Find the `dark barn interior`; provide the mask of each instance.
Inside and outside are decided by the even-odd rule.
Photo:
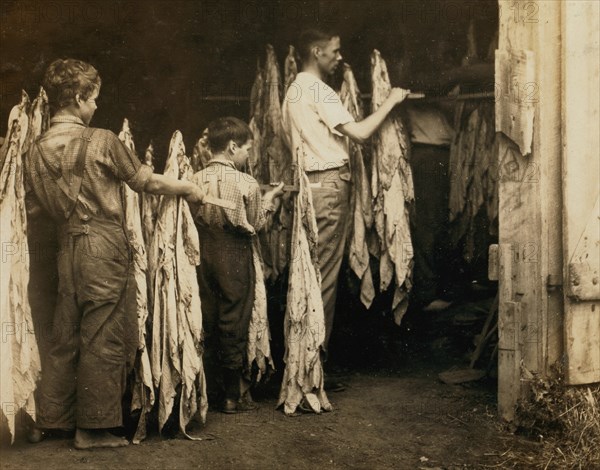
[[[337,32],[342,40],[342,56],[352,66],[362,93],[370,93],[370,53],[377,47],[388,64],[392,84],[433,97],[445,96],[458,84],[462,93],[494,92],[493,49],[498,26],[497,0],[414,1],[390,0],[367,2],[358,0],[220,1],[163,0],[74,2],[70,1],[28,2],[6,0],[1,3],[2,13],[0,64],[1,95],[0,122],[6,123],[11,107],[18,102],[22,88],[34,98],[47,65],[55,58],[75,57],[92,63],[101,74],[103,84],[93,125],[118,132],[124,117],[130,121],[138,152],[154,142],[157,172],[162,170],[171,136],[176,129],[182,131],[188,155],[205,126],[217,116],[232,115],[248,120],[250,91],[258,62],[263,58],[266,44],[274,45],[280,66],[300,30],[314,25]],[[401,327],[396,327],[389,315],[390,295],[380,295],[368,312],[356,296],[356,283],[349,271],[342,269],[338,311],[331,350],[329,369],[342,375],[352,370],[380,368],[388,374],[400,367],[420,368],[429,359],[432,346],[438,362],[432,373],[459,362],[473,349],[473,335],[479,332],[492,304],[496,286],[487,283],[487,246],[493,242],[488,221],[478,219],[475,256],[465,263],[460,244],[444,251],[440,276],[448,281],[445,291],[456,304],[448,312],[424,314],[417,306],[410,309]],[[271,324],[276,365],[282,371],[282,301],[285,285],[270,286],[271,304]],[[478,61],[464,61],[469,49],[468,29],[473,25]],[[436,105],[453,124],[455,101],[440,100]],[[441,214],[447,214],[448,194],[442,194],[442,201]],[[428,198],[426,189],[417,199]],[[439,185],[448,190],[448,180]]]
[[[467,31],[471,18],[475,23],[480,58],[485,56],[498,24],[498,5],[494,0],[404,1],[386,0],[366,3],[359,0],[309,1],[217,1],[167,0],[74,2],[70,1],[31,2],[7,0],[2,2],[2,45],[0,71],[2,86],[0,122],[5,123],[10,109],[18,100],[22,88],[34,97],[46,67],[56,57],[75,57],[90,62],[100,71],[103,85],[95,120],[97,126],[118,130],[124,117],[130,119],[139,149],[154,140],[159,161],[166,152],[169,139],[175,129],[182,130],[187,149],[191,149],[206,124],[214,117],[227,114],[248,118],[248,101],[233,102],[211,101],[206,97],[231,96],[249,96],[258,59],[263,57],[266,43],[273,44],[281,64],[289,47],[303,28],[315,25],[337,31],[341,38],[343,59],[353,66],[361,91],[369,92],[369,54],[377,47],[388,62],[392,83],[412,90],[446,94],[459,79],[467,86],[493,88],[493,75],[476,73],[465,80],[457,70],[467,50]]]
[[[361,92],[370,92],[370,52],[377,47],[387,61],[392,84],[434,96],[445,95],[459,83],[463,93],[493,90],[493,66],[487,52],[497,30],[498,7],[495,1],[385,1],[366,3],[358,0],[314,1],[234,1],[149,0],[144,2],[124,1],[80,2],[61,1],[43,2],[2,1],[2,44],[0,74],[2,85],[0,121],[4,123],[22,88],[35,97],[46,66],[56,57],[75,57],[92,63],[100,72],[103,84],[94,123],[118,132],[124,117],[129,118],[138,149],[144,149],[150,141],[154,143],[157,171],[161,171],[171,134],[178,129],[182,132],[189,153],[207,123],[216,116],[233,115],[247,120],[249,112],[248,100],[258,60],[263,60],[265,44],[273,44],[281,65],[289,47],[302,29],[314,25],[336,31],[341,36],[343,58],[353,67]],[[396,330],[385,312],[388,299],[383,295],[369,313],[364,312],[351,287],[343,282],[347,295],[340,296],[341,305],[337,333],[332,340],[341,354],[332,354],[338,358],[349,358],[355,349],[344,346],[355,342],[358,334],[362,344],[375,348],[374,353],[342,361],[352,363],[361,358],[368,364],[380,355],[381,331]],[[446,279],[461,277],[464,284],[473,276],[483,280],[486,260],[483,248],[483,257],[471,272],[460,263],[448,261]],[[465,67],[460,67],[469,47],[467,33],[471,21],[474,25],[479,63]],[[452,123],[453,103],[441,102],[440,105]],[[485,249],[488,238],[484,236],[481,245]],[[458,295],[464,294],[464,288],[460,286]],[[368,323],[355,324],[358,318]]]

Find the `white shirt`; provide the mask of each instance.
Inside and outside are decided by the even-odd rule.
[[[287,90],[282,109],[283,126],[284,134],[292,152],[296,152],[302,142],[305,154],[304,167],[305,171],[318,171],[337,168],[348,162],[348,140],[334,128],[339,125],[354,121],[352,116],[343,105],[338,94],[318,77],[309,72],[300,72]]]
[[[435,108],[419,106],[409,106],[407,109],[410,121],[411,133],[411,143],[434,145],[439,146],[450,146],[454,135],[454,131],[441,111]]]

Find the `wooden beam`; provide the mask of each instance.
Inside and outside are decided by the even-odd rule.
[[[498,409],[500,417],[507,421],[513,421],[515,417],[515,405],[520,396],[520,368],[521,352],[519,346],[519,341],[521,318],[521,310],[519,302],[513,302],[514,294],[513,288],[515,284],[515,258],[513,245],[508,244],[500,245],[499,246],[499,290],[498,294],[499,304],[498,319]]]
[[[492,281],[499,281],[499,248],[498,244],[493,244],[489,246],[488,253],[488,279]]]
[[[411,100],[417,100],[421,102],[461,101],[470,100],[493,100],[496,96],[495,92],[491,91],[490,92],[466,93],[456,95],[438,96],[432,96],[419,92],[410,93],[407,98]],[[250,96],[234,95],[208,95],[206,96],[201,96],[198,98],[205,101],[226,102],[243,102],[250,101]],[[367,99],[371,99],[371,93],[363,93],[360,98]]]
[[[539,174],[541,221],[541,234],[539,256],[542,289],[538,341],[539,371],[548,374],[550,366],[560,360],[563,354],[563,314],[564,310],[562,290],[548,285],[561,283],[552,281],[562,279],[562,260],[563,256],[562,243],[562,173],[561,169],[562,149],[561,127],[563,120],[561,113],[562,106],[560,98],[561,88],[561,14],[560,2],[540,2],[541,13],[539,18],[543,23],[537,38],[537,48],[541,54],[538,64],[538,84],[540,107],[536,120],[534,143],[541,157],[541,162]]]

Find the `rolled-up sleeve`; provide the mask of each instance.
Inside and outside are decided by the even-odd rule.
[[[153,173],[153,169],[149,166],[145,164],[141,164],[136,173],[129,180],[125,180],[126,184],[134,191],[139,193],[143,191],[147,182],[149,181]]]
[[[343,135],[336,130],[337,125],[355,121],[353,117],[343,105],[339,96],[331,87],[324,85],[321,95],[321,99],[315,101],[316,110],[320,118],[333,134],[340,136]]]
[[[110,156],[116,172],[116,176],[127,184],[134,192],[142,192],[146,184],[153,174],[153,169],[148,165],[141,163],[137,156],[130,151],[116,136],[111,140],[109,148]]]
[[[199,203],[188,202],[191,212],[193,217],[196,222],[200,222],[202,219],[202,214],[203,204]],[[208,194],[207,189],[204,184],[202,178],[202,171],[197,171],[199,172],[194,173],[190,179],[193,184],[202,188],[205,194]]]

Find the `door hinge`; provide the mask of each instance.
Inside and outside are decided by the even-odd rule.
[[[557,275],[553,274],[548,274],[546,281],[546,290],[551,292],[563,287],[563,281],[562,276]]]

